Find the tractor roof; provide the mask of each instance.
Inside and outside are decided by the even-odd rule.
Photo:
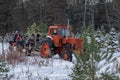
[[[51,26],[48,28],[67,28],[67,25],[53,25],[55,26]]]

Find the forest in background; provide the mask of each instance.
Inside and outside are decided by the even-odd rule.
[[[25,32],[27,31],[27,27],[31,26],[34,22],[39,25],[41,23],[47,24],[47,26],[55,24],[67,24],[67,19],[69,19],[71,27],[72,25],[73,27],[74,32],[80,32],[80,28],[83,26],[87,26],[92,24],[96,30],[102,26],[108,31],[113,27],[117,30],[120,31],[120,4],[120,0],[81,0],[0,0],[0,31],[1,35],[7,32],[13,32],[17,30],[20,31]]]

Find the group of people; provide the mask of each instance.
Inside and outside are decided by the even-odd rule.
[[[35,48],[35,43],[39,42],[40,36],[40,34],[32,34],[31,37],[26,36],[28,35],[20,34],[17,30],[13,36],[13,40],[9,42],[11,46],[22,47],[20,48],[25,48],[30,46],[32,49]]]

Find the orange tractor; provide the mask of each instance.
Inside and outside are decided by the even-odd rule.
[[[80,38],[76,38],[72,37],[70,33],[69,28],[67,25],[53,25],[55,26],[50,26],[48,29],[48,35],[47,33],[46,37],[42,38],[39,43],[39,47],[41,55],[41,56],[46,58],[47,57],[51,57],[56,54],[59,54],[60,57],[66,60],[72,61],[72,55],[73,51],[76,51],[79,56],[80,52],[80,49],[82,49],[82,39]]]

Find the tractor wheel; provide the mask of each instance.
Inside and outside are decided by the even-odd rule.
[[[45,58],[50,57],[52,57],[51,49],[52,47],[52,41],[50,39],[46,38],[44,39],[40,42],[40,50],[41,56]]]
[[[72,61],[72,51],[68,50],[64,50],[62,53],[61,57],[65,60]]]

